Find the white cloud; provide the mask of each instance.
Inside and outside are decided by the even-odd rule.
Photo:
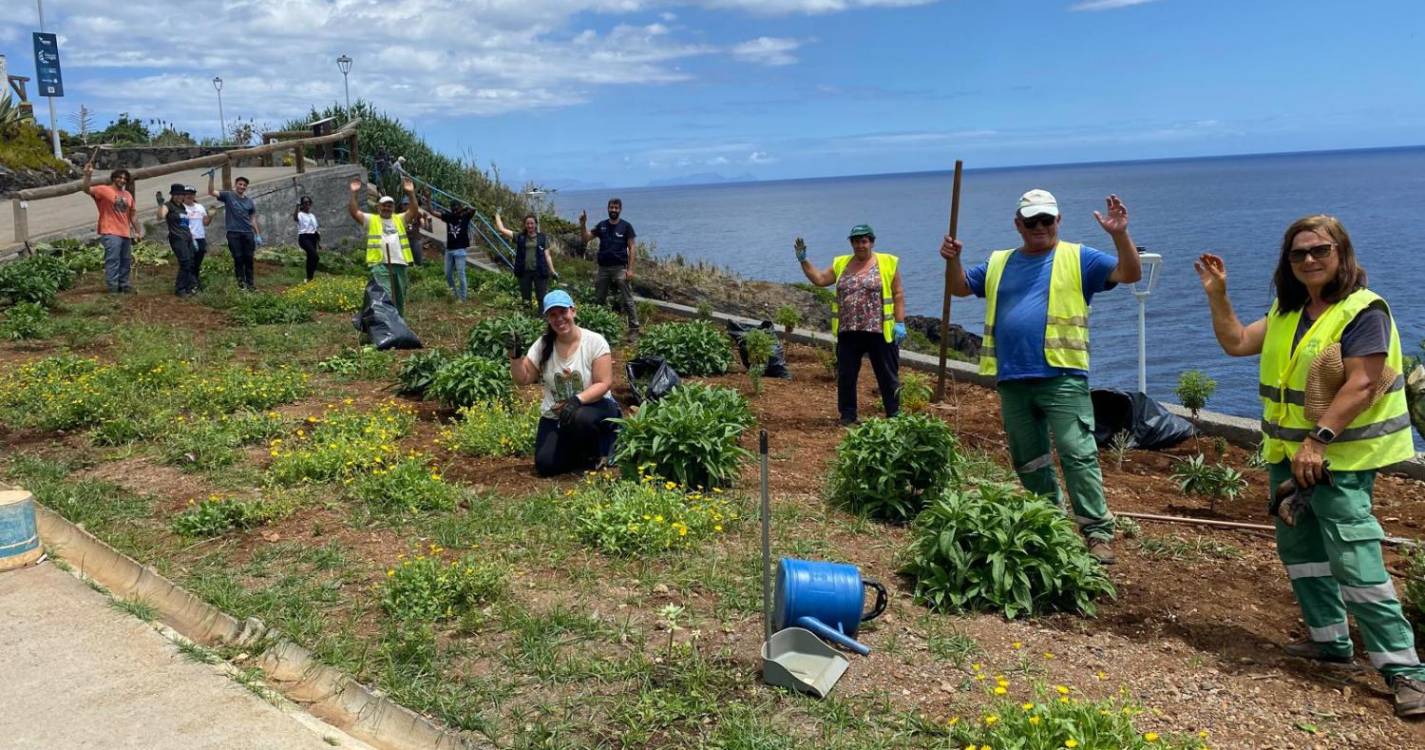
[[[798,59],[791,53],[800,47],[802,43],[795,39],[762,36],[736,45],[731,49],[733,57],[744,62],[773,66],[783,66],[795,63]]]
[[[714,8],[729,8],[766,15],[805,14],[824,14],[864,8],[908,7],[931,4],[938,0],[699,0],[698,4]]]
[[[1068,9],[1072,11],[1098,11],[1111,10],[1146,4],[1158,0],[1081,0]]]

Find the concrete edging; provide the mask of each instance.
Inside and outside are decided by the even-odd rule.
[[[229,644],[261,649],[254,661],[284,697],[303,705],[310,713],[356,738],[384,750],[480,750],[484,748],[376,692],[341,671],[319,663],[309,652],[253,617],[241,621],[213,607],[148,567],[126,556],[43,505],[35,503],[41,539],[54,553],[119,597],[142,600],[155,608],[164,623],[186,638],[202,645]]]

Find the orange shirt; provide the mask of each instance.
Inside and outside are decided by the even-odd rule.
[[[110,235],[129,237],[131,233],[130,222],[135,212],[133,196],[126,190],[119,190],[110,185],[99,185],[91,188],[91,195],[98,209],[98,220],[97,233],[101,235]]]

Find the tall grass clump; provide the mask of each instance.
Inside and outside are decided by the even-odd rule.
[[[924,414],[902,414],[890,419],[878,418],[866,420],[848,432],[838,447],[830,478],[828,495],[832,502],[869,517],[901,523],[911,521],[928,499],[955,481],[960,461],[958,442],[950,426],[940,419]]]

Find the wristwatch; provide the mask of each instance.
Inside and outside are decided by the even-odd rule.
[[[1329,445],[1336,439],[1337,435],[1334,431],[1329,428],[1322,426],[1318,426],[1308,434],[1308,437],[1324,445]]]

